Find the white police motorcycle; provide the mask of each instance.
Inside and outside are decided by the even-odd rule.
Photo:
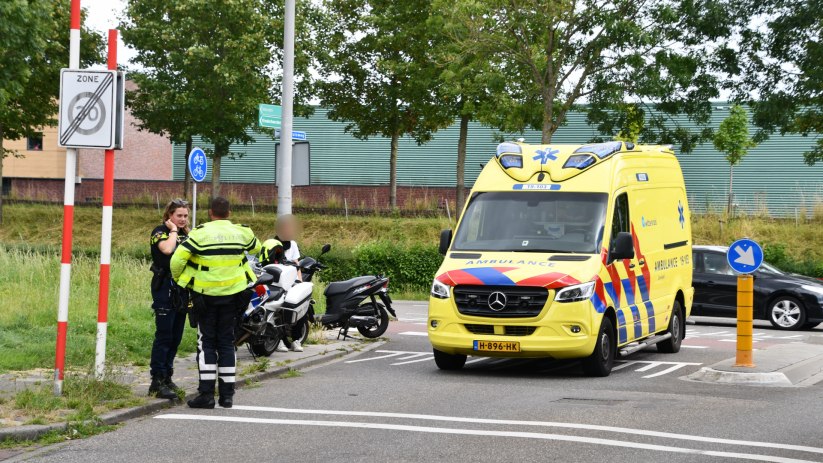
[[[298,269],[294,263],[270,264],[262,268],[257,265],[255,260],[249,259],[258,278],[247,287],[255,292],[246,310],[239,319],[235,327],[235,347],[246,343],[254,356],[269,356],[274,353],[284,336],[288,336],[301,344],[305,343],[309,333],[310,320],[314,320],[313,300],[311,299],[314,283],[298,281]],[[300,335],[295,340],[293,333]]]

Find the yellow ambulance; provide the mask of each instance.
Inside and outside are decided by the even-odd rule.
[[[693,301],[690,218],[682,172],[670,146],[645,146],[616,141],[589,145],[533,145],[511,142],[499,144],[496,156],[482,169],[455,229],[441,232],[440,252],[446,256],[434,280],[428,309],[428,333],[438,368],[452,370],[463,368],[468,355],[513,358],[581,358],[587,376],[608,376],[615,358],[655,344],[660,352],[678,353]]]

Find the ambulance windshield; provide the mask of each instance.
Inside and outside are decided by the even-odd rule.
[[[474,251],[574,253],[599,254],[601,247],[608,197],[607,193],[590,193],[543,191],[514,191],[510,192],[482,192],[472,196],[450,249],[458,251]]]

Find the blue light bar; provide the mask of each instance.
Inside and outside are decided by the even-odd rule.
[[[586,145],[574,151],[574,153],[589,153],[597,155],[601,160],[621,150],[622,146],[622,142],[616,141],[614,142],[609,142],[596,144]]]
[[[584,169],[589,166],[595,163],[595,159],[593,155],[585,154],[581,155],[579,154],[570,156],[562,168],[571,168]]]
[[[523,160],[522,156],[518,155],[507,154],[499,157],[500,164],[506,169],[513,167],[522,168],[523,166]]]
[[[520,145],[515,143],[505,142],[498,145],[497,150],[497,157],[504,153],[513,153],[522,154],[522,150]]]

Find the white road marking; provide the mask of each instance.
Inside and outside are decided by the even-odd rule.
[[[685,364],[680,364],[678,365],[674,365],[667,369],[663,370],[663,371],[652,374],[651,375],[643,376],[643,378],[650,378],[654,377],[661,376],[679,369],[686,366]],[[639,371],[641,370],[636,370]]]
[[[480,357],[472,360],[468,360],[465,364],[469,364],[486,360],[491,359],[488,357]]]
[[[427,332],[403,332],[398,334],[403,335],[423,336],[428,336]]]
[[[708,336],[725,335],[732,334],[728,331],[720,331],[722,332],[708,333],[704,333],[700,335],[702,336]]]
[[[722,339],[717,341],[724,342],[737,342],[737,340],[735,339]],[[754,341],[753,339],[752,343],[758,343],[758,341]]]
[[[444,428],[377,423],[304,420],[265,419],[259,418],[204,415],[176,414],[167,414],[154,417],[158,419],[189,420],[269,424],[296,425],[331,427],[358,428],[446,434],[504,437],[514,437],[584,443],[627,448],[642,449],[678,453],[692,454],[781,463],[807,463],[808,461],[773,456],[683,448],[589,437],[527,432],[521,432]],[[768,444],[759,446],[773,447],[781,444]],[[579,425],[572,425],[568,427],[579,427]],[[706,438],[698,438],[693,440],[702,440]],[[818,451],[823,452],[823,449],[814,449]],[[237,405],[233,409],[240,409]],[[247,411],[250,407],[244,407]]]
[[[684,348],[688,348],[705,349],[709,347],[707,346],[699,346],[685,345],[681,344],[681,347]]]
[[[417,353],[410,355],[410,356],[398,359],[396,360],[407,360],[418,357],[428,355],[434,355],[430,352],[424,352],[422,353]]]
[[[625,361],[625,363],[623,363],[620,365],[613,366],[612,371],[621,370],[619,369],[625,368],[638,362],[636,361]]]
[[[345,363],[353,363],[365,361],[375,360],[393,357],[405,354],[407,352],[396,352],[390,354],[378,357],[374,357],[363,359],[352,360],[344,362]],[[386,352],[384,351],[376,351],[379,352]]]
[[[427,356],[421,359],[406,361],[407,362],[394,363],[390,365],[402,365],[419,362],[425,361],[429,361],[433,359],[433,355],[431,354],[427,354]]]
[[[234,405],[233,410],[265,411],[279,413],[312,414],[323,415],[401,418],[423,420],[487,424],[516,425],[581,429],[675,439],[733,445],[802,451],[823,454],[823,448],[795,445],[719,438],[628,428],[574,423],[510,420],[479,418],[455,417],[450,416],[380,412],[327,410],[298,409],[252,406]]]
[[[645,372],[662,364],[659,362],[648,362],[649,364],[634,371],[641,372]]]

